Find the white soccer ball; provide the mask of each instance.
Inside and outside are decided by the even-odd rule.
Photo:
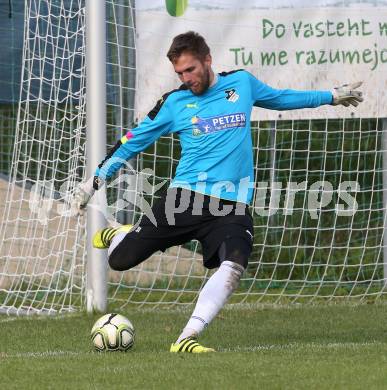
[[[111,313],[112,314],[107,314],[98,319],[91,330],[91,338],[96,350],[101,351],[125,351],[131,348],[134,344],[135,332],[132,323],[125,317],[119,314]]]

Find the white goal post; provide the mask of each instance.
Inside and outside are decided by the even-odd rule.
[[[104,158],[107,152],[105,143],[100,140],[106,140],[106,21],[105,0],[86,0],[86,72],[87,76],[86,83],[86,167],[87,177],[93,177],[96,167]],[[106,252],[93,248],[92,241],[92,232],[104,228],[106,223],[103,213],[95,208],[88,207],[87,218],[87,240],[86,244],[87,252],[87,311],[97,310],[103,312],[107,309],[107,275]]]
[[[93,250],[90,238],[97,229],[108,223],[136,223],[146,205],[152,205],[157,196],[156,188],[169,185],[180,155],[179,142],[175,136],[163,137],[128,164],[94,200],[83,217],[74,216],[68,204],[77,183],[91,175],[110,147],[147,114],[161,94],[176,87],[179,83],[165,56],[174,34],[192,29],[203,34],[212,48],[215,71],[245,68],[273,87],[301,89],[327,89],[363,76],[366,103],[357,110],[329,107],[280,113],[257,109],[252,115],[252,134],[256,182],[251,210],[254,221],[254,247],[247,271],[230,303],[278,303],[334,301],[368,302],[385,297],[387,274],[386,208],[387,200],[387,122],[386,118],[387,30],[379,16],[386,7],[386,3],[359,6],[354,2],[320,1],[312,11],[306,0],[304,6],[263,0],[244,5],[232,0],[189,3],[152,0],[25,0],[23,64],[16,134],[10,173],[0,176],[0,216],[0,314],[50,314],[81,310],[98,311],[130,305],[173,306],[191,304],[212,272],[203,268],[200,244],[195,241],[154,254],[142,264],[129,271],[115,272],[108,269],[106,251]]]

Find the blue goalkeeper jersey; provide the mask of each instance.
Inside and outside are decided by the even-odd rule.
[[[171,187],[180,187],[224,199],[246,203],[251,203],[254,186],[253,153],[250,124],[250,116],[253,106],[277,110],[285,110],[316,107],[332,103],[332,94],[328,91],[298,91],[286,89],[282,90],[274,89],[263,83],[245,70],[217,74],[217,81],[201,95],[194,95],[185,85],[164,95],[141,123],[126,134],[110,152],[96,170],[96,175],[103,179],[108,179],[128,160],[134,157],[162,136],[173,133],[179,135],[181,147],[181,157]]]

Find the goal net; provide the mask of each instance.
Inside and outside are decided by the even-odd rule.
[[[279,303],[341,300],[372,301],[385,295],[386,273],[386,246],[384,242],[387,168],[386,107],[385,103],[387,50],[387,25],[379,16],[387,4],[383,1],[357,5],[345,0],[338,8],[335,1],[316,2],[316,8],[289,2],[250,2],[245,7],[236,1],[194,2],[110,0],[106,2],[107,140],[100,140],[109,148],[146,115],[161,95],[180,85],[165,56],[173,36],[192,29],[206,37],[211,48],[216,72],[245,68],[272,87],[300,89],[330,89],[334,86],[363,79],[366,102],[356,110],[326,106],[318,109],[278,112],[256,109],[251,118],[256,183],[251,211],[254,221],[254,249],[242,281],[231,302],[270,302]],[[0,311],[8,313],[53,313],[84,309],[86,305],[86,217],[76,217],[70,212],[69,203],[75,184],[84,179],[87,159],[85,148],[86,137],[92,137],[92,129],[86,130],[85,2],[81,0],[25,0],[23,61],[18,116],[10,170],[0,177],[0,191],[3,201],[0,206]],[[203,268],[200,243],[195,241],[155,254],[134,269],[124,272],[108,271],[108,303],[116,307],[128,305],[184,305],[193,302],[211,273]],[[144,209],[144,203],[152,205],[158,195],[157,188],[165,188],[173,175],[180,156],[179,140],[174,135],[162,138],[142,153],[117,175],[107,189],[108,214],[118,223],[135,223]],[[134,175],[132,168],[147,175]]]

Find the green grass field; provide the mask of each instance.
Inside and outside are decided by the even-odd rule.
[[[93,352],[89,336],[90,328],[99,315],[89,316],[85,313],[55,317],[36,317],[30,318],[0,317],[0,389],[193,389],[197,388],[228,389],[385,389],[387,385],[387,341],[386,304],[350,306],[341,305],[293,306],[242,306],[225,309],[201,337],[202,344],[217,348],[218,353],[203,355],[172,354],[168,352],[169,345],[176,337],[190,314],[190,310],[144,310],[136,309],[120,311],[134,323],[136,330],[136,344],[130,352],[99,353]]]

